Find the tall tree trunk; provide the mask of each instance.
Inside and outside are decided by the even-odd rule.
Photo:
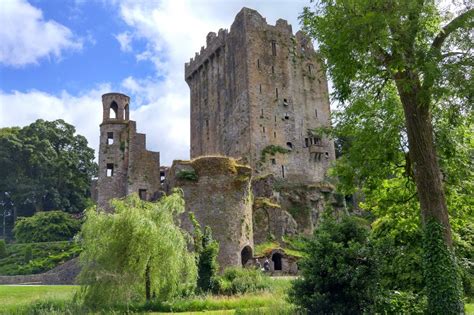
[[[451,227],[449,222],[448,211],[440,171],[433,139],[433,130],[430,111],[429,104],[422,101],[419,80],[408,75],[402,78],[398,77],[396,81],[398,91],[404,110],[409,145],[410,157],[414,167],[414,177],[417,189],[420,204],[422,221],[425,226],[429,221],[433,220],[442,226],[444,239],[448,247],[452,247]]]

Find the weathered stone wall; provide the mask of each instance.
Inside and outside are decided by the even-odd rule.
[[[97,202],[100,207],[109,210],[109,200],[113,198],[120,198],[132,193],[138,193],[142,189],[142,197],[148,200],[152,199],[160,189],[159,152],[146,151],[146,140],[145,135],[136,132],[136,122],[129,120],[129,97],[119,93],[109,93],[102,96],[103,109],[103,121],[100,127],[99,172],[97,183]],[[107,167],[113,165],[113,174],[107,174]],[[115,107],[116,117],[111,115]]]
[[[166,189],[169,193],[173,188],[178,187],[183,190],[186,204],[186,212],[181,221],[181,226],[192,233],[193,228],[188,215],[190,211],[194,212],[196,218],[202,227],[209,226],[212,230],[214,238],[219,242],[220,248],[218,259],[221,268],[231,266],[242,266],[242,251],[246,248],[253,249],[252,212],[252,205],[250,185],[251,169],[247,166],[237,163],[234,159],[225,157],[201,157],[190,161],[175,161],[169,170],[165,185]]]
[[[207,48],[202,47],[199,53],[185,65],[185,77],[191,91],[191,157],[212,154],[221,154],[236,157],[242,157],[248,161],[257,174],[266,174],[270,173],[294,182],[318,182],[323,180],[330,162],[335,158],[333,142],[309,131],[316,128],[330,125],[329,115],[330,111],[326,78],[310,40],[300,32],[293,36],[291,26],[284,20],[278,20],[275,26],[269,25],[259,13],[251,9],[243,8],[237,15],[229,31],[221,29],[217,35],[211,32],[207,37]],[[285,154],[280,153],[262,158],[262,151],[271,145],[291,150]]]

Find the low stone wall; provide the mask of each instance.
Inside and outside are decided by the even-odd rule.
[[[0,276],[0,284],[30,284],[53,285],[59,285],[74,284],[76,278],[80,271],[80,267],[78,263],[78,259],[74,258],[55,268],[45,273],[28,275]]]

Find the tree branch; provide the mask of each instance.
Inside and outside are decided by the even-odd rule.
[[[474,18],[474,9],[469,9],[469,10],[461,14],[452,20],[446,25],[442,29],[438,35],[435,38],[432,43],[431,48],[432,51],[440,52],[441,47],[446,39],[451,33],[464,26],[466,22]]]

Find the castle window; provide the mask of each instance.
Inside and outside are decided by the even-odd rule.
[[[329,153],[327,152],[325,152],[325,158],[328,159],[329,159]]]
[[[274,117],[274,121],[276,122],[277,121],[277,117],[275,115]]]
[[[146,199],[147,195],[147,190],[145,189],[139,189],[138,194],[139,194],[139,198],[142,200],[146,200],[147,198]]]
[[[109,118],[113,119],[117,119],[118,117],[118,106],[116,102],[114,101],[113,100],[110,106],[111,111],[109,113]]]
[[[276,98],[278,99],[278,88],[276,88],[275,91]]]
[[[264,134],[265,132],[265,127],[263,125],[262,130]]]
[[[276,41],[271,41],[272,51],[272,55],[275,56],[276,56]]]
[[[274,132],[274,138],[276,138],[276,132]]]
[[[262,86],[260,83],[259,88],[259,92],[262,93]]]
[[[114,143],[113,132],[108,132],[107,135],[107,145],[112,145]]]
[[[315,116],[317,119],[318,116],[318,112],[316,108],[315,110]]]
[[[258,58],[257,61],[257,68],[260,69],[260,63]]]
[[[305,147],[308,147],[309,145],[309,138],[305,138],[304,141],[305,141],[304,144],[305,142]]]
[[[293,146],[291,142],[287,142],[286,144],[289,149],[293,149]]]
[[[287,113],[285,113],[284,119],[287,120],[289,120],[289,114]]]
[[[277,159],[273,158],[271,160],[272,165],[276,165],[276,160]]]
[[[125,116],[125,120],[129,120],[129,104],[126,104],[124,108]]]
[[[276,73],[275,72],[274,66],[271,67],[272,70],[272,74]]]
[[[309,74],[312,74],[312,70],[313,66],[312,64],[308,64],[308,70]]]
[[[252,259],[253,256],[252,249],[251,247],[247,245],[247,246],[244,247],[241,252],[241,260],[242,266],[246,266],[247,262]]]
[[[288,102],[286,98],[283,100],[283,105],[286,106],[288,106]]]
[[[263,110],[262,108],[261,110],[261,117],[262,119],[264,115]]]
[[[313,139],[313,143],[318,146],[321,146],[322,145],[321,138],[319,137],[314,137]]]
[[[112,163],[108,163],[106,166],[106,175],[107,177],[111,177],[114,176],[114,164]]]
[[[285,170],[284,165],[281,166],[282,175],[283,179],[285,176]]]

